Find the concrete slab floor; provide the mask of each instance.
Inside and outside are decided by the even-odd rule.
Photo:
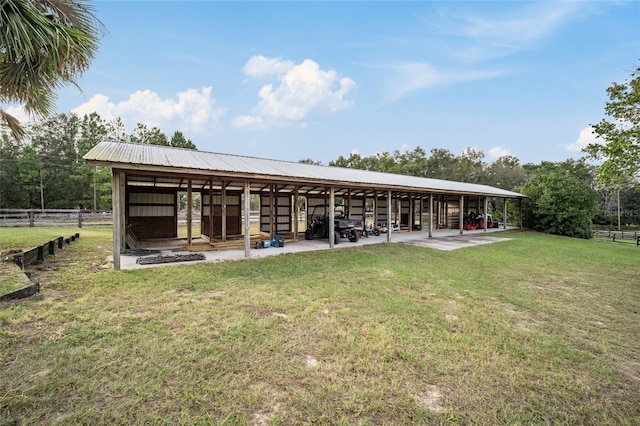
[[[328,240],[322,239],[306,241],[301,234],[302,239],[292,243],[288,243],[283,247],[273,247],[261,249],[251,248],[249,258],[245,257],[244,250],[206,251],[189,252],[185,251],[175,251],[171,249],[160,250],[160,255],[171,255],[200,253],[205,256],[205,260],[185,262],[177,262],[147,265],[140,265],[136,263],[138,256],[121,255],[121,269],[126,270],[192,263],[213,262],[259,258],[281,255],[281,254],[325,250],[329,249]],[[434,230],[430,239],[427,231],[407,231],[393,232],[391,236],[392,243],[400,243],[409,244],[441,250],[449,251],[461,248],[504,241],[510,239],[497,236],[501,232],[505,232],[503,228],[496,229],[465,231],[461,235],[459,230],[446,229],[442,230]],[[342,239],[339,244],[333,246],[336,250],[360,245],[377,244],[387,242],[387,233],[379,236],[372,236],[368,238],[361,238],[357,243],[351,243],[346,239]],[[507,230],[520,229],[513,227],[507,227]]]

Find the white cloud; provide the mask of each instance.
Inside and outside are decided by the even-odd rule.
[[[544,2],[546,3],[528,4],[523,8],[519,8],[512,13],[508,11],[504,17],[488,18],[477,16],[462,16],[458,30],[469,37],[505,47],[524,48],[531,43],[548,36],[565,23],[576,17],[575,10],[581,6],[575,2]]]
[[[259,55],[257,55],[250,58],[243,68],[243,72],[248,76],[257,78],[273,76],[279,76],[285,74],[296,65],[292,62],[283,60],[279,58],[269,58]]]
[[[581,152],[587,145],[592,144],[599,143],[601,140],[597,139],[592,126],[588,126],[580,131],[580,133],[577,139],[574,143],[570,144],[565,147],[567,151],[574,152]]]
[[[439,71],[427,63],[416,62],[402,64],[392,67],[396,74],[389,87],[389,100],[392,102],[411,93],[427,89],[433,87],[450,85],[462,82],[490,79],[506,75],[512,71],[505,70],[461,71]]]
[[[320,68],[319,64],[309,59],[304,60],[301,64],[296,65],[289,61],[253,56],[244,67],[245,74],[250,77],[274,77],[277,81],[264,85],[258,92],[259,103],[254,109],[255,115],[244,115],[233,120],[234,125],[240,127],[252,127],[255,123],[261,126],[282,125],[289,125],[294,124],[304,126],[306,121],[312,114],[333,113],[351,106],[353,102],[346,99],[346,95],[357,86],[351,78],[342,77],[334,70],[325,71]]]
[[[393,102],[406,95],[433,87],[447,86],[459,83],[497,78],[520,71],[512,67],[484,69],[468,69],[468,64],[483,62],[535,48],[541,43],[548,40],[566,24],[581,17],[580,10],[589,13],[590,7],[580,2],[540,2],[536,3],[515,3],[500,8],[499,12],[493,11],[490,15],[470,12],[462,13],[457,9],[450,12],[440,12],[438,22],[432,21],[427,23],[444,36],[443,49],[454,61],[459,63],[458,68],[448,69],[437,69],[425,62],[408,62],[390,67],[395,73],[388,87],[388,101]]]
[[[470,61],[480,61],[509,55],[536,47],[542,41],[549,38],[562,27],[573,20],[580,19],[583,14],[591,12],[592,6],[583,2],[549,2],[523,3],[512,3],[513,7],[504,7],[498,12],[492,11],[491,15],[451,13],[441,13],[442,22],[431,24],[445,34],[461,37],[465,42],[450,51],[453,57]]]
[[[203,132],[216,126],[222,116],[226,113],[226,109],[216,106],[216,101],[211,97],[212,87],[204,87],[200,90],[191,89],[178,93],[175,99],[163,99],[155,92],[149,90],[137,91],[126,100],[118,103],[111,102],[107,96],[100,94],[96,94],[87,102],[71,111],[81,116],[96,111],[104,120],[111,120],[117,117],[121,118],[128,129],[132,129],[139,122],[151,127],[156,126],[165,132],[181,131],[195,133]]]
[[[500,146],[496,146],[491,148],[490,148],[488,152],[488,157],[491,159],[497,159],[504,156],[510,156],[512,152],[508,149]]]

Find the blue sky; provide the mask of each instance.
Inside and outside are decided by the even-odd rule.
[[[98,113],[105,119],[121,116],[130,132],[138,121],[161,129],[169,136],[179,129],[202,150],[296,161],[307,157],[324,163],[355,151],[365,157],[382,151],[445,148],[458,155],[468,146],[485,152],[487,162],[505,154],[516,156],[523,162],[558,161],[581,156],[579,148],[591,139],[589,126],[603,118],[607,87],[613,82],[623,82],[640,63],[640,1],[576,2],[187,2],[97,1],[96,13],[109,30],[90,69],[78,80],[83,93],[72,87],[59,91],[58,112]]]

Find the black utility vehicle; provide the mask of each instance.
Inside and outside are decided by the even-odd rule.
[[[347,238],[352,242],[357,242],[359,238],[359,233],[362,227],[362,220],[349,219],[346,206],[342,205],[336,205],[334,211],[334,243],[338,244],[341,238]],[[310,217],[311,220],[305,232],[305,239],[310,240],[316,238],[329,238],[329,205],[319,205],[314,207],[313,211]]]

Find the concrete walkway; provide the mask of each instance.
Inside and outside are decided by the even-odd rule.
[[[446,229],[433,231],[433,237],[429,239],[427,231],[397,231],[392,233],[391,237],[392,243],[402,243],[449,251],[455,249],[509,240],[498,235],[505,230],[503,228],[483,230],[466,231],[461,235],[459,230]],[[121,255],[121,269],[125,270],[183,264],[249,259],[245,257],[244,249],[241,250],[209,251],[196,252],[205,255],[205,260],[185,262],[178,262],[148,265],[140,265],[136,263],[137,256]],[[250,258],[259,258],[279,255],[287,253],[297,253],[309,251],[329,250],[328,239],[306,241],[301,233],[302,239],[292,243],[286,243],[284,247],[278,248],[274,247],[261,249],[251,248],[250,253]],[[380,236],[372,236],[368,238],[361,238],[357,243],[352,243],[343,238],[338,245],[334,245],[334,249],[340,249],[363,245],[383,243],[387,241],[387,234],[380,234]],[[167,250],[160,250],[160,255],[194,254],[194,252]],[[520,229],[508,227],[507,230]]]

